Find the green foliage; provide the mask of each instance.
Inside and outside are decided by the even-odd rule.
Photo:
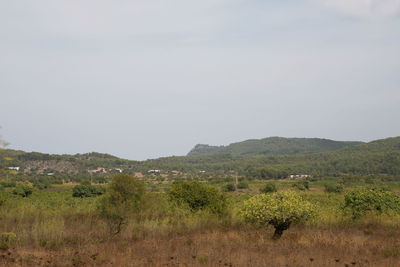
[[[225,192],[232,192],[236,191],[236,187],[233,183],[229,183],[225,185],[223,189]]]
[[[259,155],[284,154],[293,154],[315,152],[335,150],[352,145],[359,144],[362,142],[344,142],[315,138],[294,138],[272,137],[261,139],[254,139],[233,143],[227,146],[212,146],[201,144],[196,145],[188,154],[188,156],[194,156],[221,153],[227,153],[235,155],[254,155],[261,154]]]
[[[309,182],[306,180],[300,180],[302,181],[298,181],[292,185],[293,188],[304,191],[305,190],[309,190]]]
[[[86,185],[76,185],[73,189],[72,197],[80,197],[82,198],[87,197],[93,197],[98,196],[104,194],[105,190],[105,188],[100,186]]]
[[[260,190],[261,193],[270,193],[277,192],[277,188],[275,184],[276,183],[268,183],[264,185]]]
[[[201,210],[208,210],[216,214],[221,215],[225,213],[227,208],[227,200],[224,194],[220,193],[214,187],[198,183],[199,182],[185,182],[172,185],[168,192],[169,199],[175,203],[182,204],[186,206],[191,210],[195,212]]]
[[[0,184],[2,186],[5,188],[10,187],[14,187],[16,186],[16,182],[14,181],[1,181]]]
[[[237,188],[240,189],[248,189],[249,187],[249,183],[245,181],[242,181],[238,183]]]
[[[99,212],[102,218],[104,218],[108,223],[111,234],[119,234],[123,226],[127,223],[128,219],[133,216],[134,213],[139,211],[143,203],[145,192],[145,187],[143,183],[135,178],[125,174],[121,174],[114,176],[105,194],[101,199],[99,205]]]
[[[30,196],[33,192],[33,187],[31,185],[24,183],[18,183],[14,189],[13,189],[12,193],[15,195],[21,196],[22,197],[26,197]]]
[[[315,207],[310,202],[303,200],[300,195],[293,191],[285,191],[271,194],[263,194],[257,195],[245,201],[241,213],[246,222],[253,223],[263,226],[271,225],[275,228],[274,239],[278,239],[282,235],[283,231],[288,229],[293,224],[310,219],[314,214]]]
[[[344,189],[342,185],[340,184],[331,184],[327,183],[329,184],[324,184],[324,186],[325,192],[330,193],[339,193],[343,192]]]
[[[351,214],[353,219],[359,218],[370,212],[373,213],[380,214],[384,213],[388,214],[393,213],[400,213],[400,196],[393,192],[380,189],[363,189],[350,192],[345,195],[345,199],[344,204],[342,207],[343,210]]]
[[[17,238],[16,234],[11,232],[5,232],[0,234],[0,249],[6,250],[13,247],[16,244]]]

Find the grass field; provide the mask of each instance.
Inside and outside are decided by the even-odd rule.
[[[170,203],[163,191],[148,193],[144,208],[133,217],[119,235],[110,235],[107,225],[99,216],[97,210],[99,197],[83,198],[75,198],[71,196],[72,186],[62,185],[41,191],[35,191],[31,196],[24,198],[5,192],[0,192],[0,232],[14,232],[17,238],[15,244],[8,249],[0,249],[0,266],[200,266],[400,266],[400,217],[396,215],[370,215],[354,221],[340,209],[344,199],[344,193],[325,193],[321,182],[312,182],[309,190],[299,192],[304,198],[315,204],[318,216],[312,220],[292,227],[284,233],[281,239],[277,241],[270,239],[274,229],[246,224],[238,213],[243,201],[258,192],[264,181],[255,181],[250,183],[250,188],[227,194],[229,202],[228,212],[223,218],[203,211],[194,213]],[[277,182],[278,190],[288,190],[291,186],[291,181]],[[364,184],[348,185],[347,190],[366,186]],[[393,191],[400,190],[397,183],[388,184]]]

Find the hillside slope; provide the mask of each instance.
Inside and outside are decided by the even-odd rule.
[[[210,155],[208,154],[226,153],[234,155],[239,155],[243,156],[248,155],[270,155],[293,154],[297,154],[313,152],[319,152],[337,150],[349,146],[361,144],[363,142],[356,142],[336,141],[327,139],[313,138],[294,138],[272,137],[261,139],[253,139],[235,143],[233,143],[227,146],[212,146],[201,144],[196,145],[187,155],[189,156]]]

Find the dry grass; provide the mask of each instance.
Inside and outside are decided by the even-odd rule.
[[[102,242],[62,246],[56,249],[22,247],[7,251],[0,252],[0,266],[7,266],[400,266],[400,229],[391,227],[379,228],[373,225],[361,230],[354,228],[330,228],[324,229],[299,227],[288,230],[278,242],[270,239],[271,231],[265,231],[250,229],[190,231],[182,234],[173,233],[138,237],[126,235]]]

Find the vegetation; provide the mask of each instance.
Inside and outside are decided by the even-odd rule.
[[[196,145],[188,154],[188,156],[194,156],[214,154],[219,153],[223,153],[235,155],[261,155],[294,154],[326,151],[337,150],[345,147],[363,143],[361,142],[342,142],[325,139],[311,138],[294,138],[272,137],[267,138],[247,140],[242,142],[233,143],[227,146],[212,146],[201,144]]]
[[[272,225],[275,229],[273,237],[274,239],[278,239],[282,236],[283,232],[289,228],[292,224],[311,219],[314,213],[315,208],[311,203],[302,199],[298,194],[293,191],[286,191],[277,193],[256,195],[245,202],[241,214],[247,222],[258,224],[265,227],[268,225]]]
[[[90,185],[80,184],[82,185],[76,185],[73,189],[72,196],[75,197],[93,197],[98,196],[104,194],[105,190],[103,187]]]
[[[355,191],[350,192],[345,195],[345,200],[343,208],[346,211],[350,212],[353,218],[356,219],[366,215],[367,212],[376,213],[389,213],[393,212],[399,214],[400,214],[400,196],[390,191],[379,189],[371,188],[373,189],[363,189]]]
[[[134,214],[134,213],[139,211],[142,206],[145,192],[144,184],[143,183],[128,175],[121,174],[115,176],[111,182],[107,191],[100,201],[99,210],[101,217],[105,219],[109,227],[110,233],[114,235],[120,233],[123,227]]]
[[[324,185],[325,189],[325,192],[330,193],[339,193],[343,192],[344,188],[343,189],[343,185],[339,184],[326,184]]]
[[[195,182],[183,182],[174,185],[169,189],[168,194],[170,200],[180,205],[187,206],[190,210],[195,212],[201,210],[206,210],[216,214],[221,215],[225,213],[227,208],[227,200],[225,196],[219,192],[213,187]]]
[[[277,188],[275,184],[270,182],[271,183],[266,183],[260,190],[261,193],[272,193],[277,192]]]
[[[20,183],[16,185],[16,187],[12,190],[13,194],[23,197],[27,197],[30,196],[33,192],[33,187],[30,185],[24,183]]]

